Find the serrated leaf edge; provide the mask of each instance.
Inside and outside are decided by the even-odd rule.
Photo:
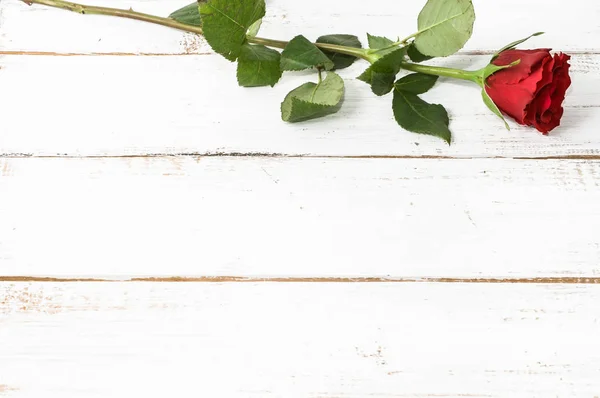
[[[296,39],[300,38],[304,38],[308,42],[313,45],[315,49],[321,53],[327,60],[326,63],[303,67],[302,69],[287,69],[282,65],[284,60],[290,60],[290,58],[284,58],[284,56],[286,49],[283,49],[283,52],[281,54],[280,64],[283,71],[301,71],[322,67],[326,70],[332,70],[335,66],[334,62],[318,47],[311,42],[302,35],[298,35],[288,42],[288,45]],[[301,65],[299,62],[292,60],[291,61],[297,64]]]
[[[439,76],[428,75],[421,73],[411,73],[407,75],[406,75],[399,79],[394,83],[394,89],[397,90],[419,95],[422,94],[426,93],[432,89],[435,85],[437,82],[439,78]],[[408,90],[403,90],[400,85],[400,87],[398,87],[398,83],[399,83],[404,79],[410,76],[417,76],[422,77],[420,76],[425,77],[432,80],[432,83],[430,87],[429,87],[424,91],[416,93],[412,91]]]
[[[439,136],[431,133],[427,131],[418,129],[410,130],[406,130],[414,133],[426,135],[440,138],[445,141],[449,145],[451,146],[452,134],[449,128],[449,122],[450,120],[447,111],[443,105],[439,104],[426,103],[432,106],[439,107],[444,110],[446,115],[446,119],[448,119],[448,125],[443,124],[450,134],[448,138]],[[417,94],[404,92],[401,90],[393,90],[399,93],[409,105],[413,111],[426,120],[433,124],[439,124],[436,122],[432,121],[424,116],[414,108],[410,102],[406,98],[405,94],[411,94],[417,97],[422,100]]]

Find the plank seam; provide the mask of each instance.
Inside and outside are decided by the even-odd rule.
[[[412,278],[378,277],[291,277],[217,276],[182,277],[135,277],[111,278],[49,277],[27,276],[0,276],[0,282],[45,282],[54,283],[91,282],[111,283],[120,282],[140,283],[149,282],[188,283],[427,283],[448,284],[452,283],[483,284],[574,284],[579,285],[600,284],[600,277],[547,277],[513,278],[508,277],[480,278],[434,277]]]
[[[81,53],[67,52],[37,51],[29,51],[7,50],[5,51],[0,51],[0,55],[33,56],[54,56],[63,57],[86,56],[149,56],[162,57],[183,56],[206,55],[217,55],[215,52],[201,52],[197,53],[191,52],[163,53],[110,52],[97,52]],[[465,51],[456,53],[455,56],[478,56],[491,55],[495,54],[496,50],[476,50],[472,51]],[[571,55],[600,55],[600,51],[574,50],[566,50],[564,51]]]
[[[122,52],[101,52],[79,53],[66,52],[66,53],[39,51],[0,51],[0,55],[12,56],[45,56],[68,57],[79,57],[77,56],[86,57],[111,56],[123,57],[132,56],[163,57],[166,56],[183,56],[206,55],[214,55],[216,54],[211,52],[189,53],[144,53]]]
[[[29,153],[8,153],[0,154],[0,159],[78,159],[82,160],[89,159],[125,159],[148,158],[213,158],[217,157],[228,158],[265,158],[298,159],[404,159],[408,160],[413,159],[418,160],[422,159],[445,160],[481,160],[488,159],[521,160],[525,161],[536,160],[600,160],[600,154],[588,155],[567,155],[545,156],[517,156],[513,157],[507,156],[482,156],[478,157],[470,156],[415,155],[319,155],[301,154],[291,155],[276,153],[242,153],[234,152],[228,153],[224,152],[210,153],[195,153],[168,153],[120,155],[63,155],[59,154],[55,155],[37,155]]]

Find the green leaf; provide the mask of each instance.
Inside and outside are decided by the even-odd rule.
[[[319,37],[316,42],[319,43],[330,44],[344,46],[358,48],[362,48],[362,44],[356,36],[343,34],[336,34],[332,35],[327,35]],[[331,52],[325,50],[321,50],[334,64],[334,69],[343,69],[352,65],[357,58],[353,56]]]
[[[169,18],[185,24],[197,26],[202,26],[201,17],[199,11],[199,4],[201,3],[197,1],[175,11],[169,15]],[[204,0],[200,2],[206,2]]]
[[[395,50],[376,61],[362,74],[357,78],[360,80],[365,82],[371,86],[374,93],[379,96],[387,94],[392,90],[395,78],[400,69],[406,53],[406,48],[395,48]]]
[[[537,32],[523,39],[518,40],[511,43],[505,46],[499,50],[495,53],[492,59],[493,61],[501,52],[506,51],[514,48],[533,37],[539,36],[544,34],[544,32]]]
[[[435,104],[430,104],[424,101],[415,94],[400,90],[394,90],[393,103],[393,111],[396,120],[401,127],[409,131],[417,133],[435,136],[444,139],[449,145],[451,142],[451,133],[448,127],[449,123],[448,114],[443,106]]]
[[[246,43],[242,47],[238,60],[237,77],[239,85],[245,87],[274,86],[279,80],[282,74],[280,67],[280,55],[278,51],[266,47],[262,45],[253,45]]]
[[[207,0],[209,1],[200,5],[200,13],[202,20],[204,35],[206,39],[213,49],[215,51],[231,61],[235,61],[239,55],[243,44],[246,42],[246,35],[251,25],[260,19],[265,15],[265,4],[264,0]]]
[[[372,49],[380,49],[389,47],[395,43],[391,40],[385,37],[378,36],[374,36],[367,33],[369,48]]]
[[[334,67],[334,63],[316,46],[303,36],[299,35],[292,39],[287,45],[281,55],[281,69],[287,71],[298,71],[316,67],[322,67],[328,70],[332,69]]]
[[[394,89],[415,94],[422,94],[430,90],[435,84],[439,76],[428,75],[420,73],[412,73],[400,79],[394,84]]]
[[[450,130],[448,129],[449,121],[447,113],[443,106],[430,104],[422,100],[418,95],[429,91],[435,84],[439,77],[418,73],[414,73],[403,77],[394,83],[394,88],[393,109],[396,120],[405,129],[413,132],[437,136],[445,140],[450,144],[451,138]]]
[[[249,28],[247,32],[247,37],[252,37],[252,38],[256,37],[261,27],[262,23],[262,18],[252,24]]]
[[[471,36],[475,19],[475,14],[472,2],[471,0],[428,0],[418,18],[418,32],[414,42],[418,51],[425,55],[439,57],[448,56],[453,54],[462,48]]]
[[[282,120],[289,122],[298,122],[323,117],[337,112],[341,107],[342,100],[344,93],[344,82],[335,72],[328,72],[326,79],[317,84],[313,83],[306,83],[290,92],[286,97],[281,106]]]
[[[506,128],[506,129],[510,131],[510,128],[500,110],[490,97],[484,87],[482,90],[482,97],[483,101],[487,107],[503,121]]]
[[[375,36],[371,35],[367,33],[369,46],[371,55],[372,54],[379,58],[374,58],[377,59],[383,57],[395,51],[398,47],[393,45],[396,44],[391,40],[385,37]]]
[[[424,55],[419,52],[413,42],[407,48],[407,54],[412,61],[418,63],[426,61],[431,59],[434,57]]]
[[[382,96],[389,93],[393,87],[396,74],[390,73],[386,73],[372,72],[371,79],[371,84],[372,92],[378,96]]]

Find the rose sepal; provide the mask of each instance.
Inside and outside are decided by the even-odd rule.
[[[508,131],[510,131],[510,127],[507,122],[502,113],[498,107],[493,101],[487,92],[486,88],[487,86],[487,78],[497,72],[501,70],[516,66],[520,63],[520,60],[517,60],[508,65],[502,66],[495,65],[491,63],[485,67],[476,72],[478,78],[476,82],[482,87],[482,98],[485,105],[496,115],[503,121],[505,126]]]
[[[513,49],[520,44],[521,44],[530,39],[533,37],[539,36],[544,34],[546,32],[537,32],[527,37],[513,42],[503,47],[495,53],[494,54],[491,61],[492,61],[498,57],[501,52]]]
[[[510,127],[501,111],[488,94],[485,87],[482,87],[482,98],[485,105],[496,115],[504,122],[505,128],[509,131],[510,131]]]
[[[513,49],[519,45],[533,37],[542,35],[545,32],[537,32],[527,37],[513,42],[512,42],[494,53],[490,62],[487,66],[479,70],[479,78],[477,83],[482,87],[482,99],[486,106],[504,122],[506,129],[510,131],[510,128],[501,111],[488,94],[486,89],[487,85],[487,79],[495,73],[501,70],[515,66],[519,64],[521,60],[517,60],[508,65],[502,66],[494,65],[493,62],[502,52]]]

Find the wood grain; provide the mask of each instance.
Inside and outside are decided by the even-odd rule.
[[[171,29],[99,16],[83,16],[37,6],[29,7],[16,0],[1,0],[0,5],[0,51],[44,51],[60,53],[109,53],[113,52],[174,54],[208,52],[209,48],[201,38]],[[535,31],[547,31],[546,35],[531,42],[533,47],[550,47],[567,51],[595,51],[598,47],[597,39],[600,35],[597,17],[600,12],[600,5],[590,0],[570,0],[567,8],[562,0],[508,0],[494,3],[484,0],[474,0],[477,18],[473,37],[466,46],[465,51],[493,51],[514,40],[528,36]],[[416,17],[426,0],[406,1],[399,6],[397,0],[372,0],[367,4],[356,2],[325,2],[318,0],[291,1],[287,0],[269,0],[267,6],[267,15],[260,35],[277,39],[289,39],[301,33],[314,40],[322,34],[340,33],[355,34],[366,43],[366,32],[393,37],[404,37],[416,31]],[[190,0],[87,0],[95,5],[124,8],[164,16],[178,8],[188,4]]]
[[[374,285],[329,284],[172,284],[168,283],[64,284],[1,283],[0,288],[0,381],[9,397],[115,397],[175,395],[179,397],[341,397],[346,398],[416,396],[430,397],[545,396],[592,397],[600,388],[600,353],[595,348],[600,331],[599,286],[382,284]]]
[[[600,263],[600,241],[594,231],[600,223],[600,162],[587,160],[352,159],[221,157],[133,158],[24,158],[0,160],[0,220],[0,275],[97,278],[238,276],[243,277],[305,277],[480,278],[597,277]]]
[[[0,154],[7,156],[119,156],[169,154],[265,154],[329,156],[364,156],[515,157],[600,156],[600,135],[596,133],[600,118],[600,100],[596,92],[600,86],[600,55],[580,55],[573,58],[573,86],[568,95],[563,125],[548,137],[511,122],[512,131],[506,131],[500,121],[482,103],[476,85],[445,81],[425,96],[428,101],[446,104],[451,116],[455,143],[450,147],[440,139],[405,132],[397,126],[391,111],[391,97],[375,98],[366,84],[354,79],[365,66],[360,63],[342,73],[347,80],[346,100],[340,113],[321,120],[297,124],[287,124],[281,121],[279,111],[281,101],[289,90],[314,77],[310,74],[291,74],[273,89],[244,89],[237,86],[234,66],[217,56],[141,57],[104,56],[89,57],[7,56],[0,60],[0,85],[7,94],[0,96],[0,109],[4,109],[0,122]],[[490,59],[486,56],[458,56],[437,63],[461,67],[479,67]]]
[[[450,113],[455,145],[401,131],[393,120],[389,97],[375,98],[366,85],[354,79],[366,65],[360,63],[342,73],[347,82],[346,102],[340,114],[317,122],[291,125],[279,121],[278,106],[288,91],[314,77],[307,73],[290,74],[274,89],[245,90],[236,86],[233,65],[214,55],[202,38],[165,28],[112,18],[77,15],[9,0],[0,0],[0,398],[170,397],[247,398],[486,397],[597,397],[600,390],[600,306],[600,240],[596,231],[600,223],[600,47],[600,3],[587,0],[474,1],[477,12],[475,35],[460,54],[434,64],[475,69],[488,62],[490,53],[510,41],[544,29],[548,33],[527,43],[528,47],[551,47],[573,54],[572,83],[562,127],[547,138],[512,123],[510,132],[484,107],[474,86],[445,82],[426,95],[427,101],[445,104]],[[279,39],[335,33],[405,36],[415,30],[415,17],[426,0],[350,2],[270,0],[261,35]],[[97,5],[126,8],[164,16],[192,0],[88,0]]]
[[[410,278],[376,277],[259,277],[225,276],[171,277],[144,277],[109,279],[98,278],[64,277],[16,276],[0,276],[0,282],[9,282],[78,283],[82,282],[105,283],[132,282],[136,283],[155,282],[200,283],[321,283],[350,283],[354,284],[361,283],[442,283],[479,284],[528,284],[545,285],[556,284],[565,285],[570,284],[575,285],[600,284],[600,277],[548,277],[526,278],[468,278],[432,277]]]

